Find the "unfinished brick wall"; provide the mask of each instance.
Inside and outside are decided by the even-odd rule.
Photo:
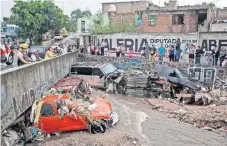
[[[161,14],[163,15],[158,15],[157,18],[157,24],[153,26],[150,26],[148,22],[148,15],[143,15],[142,19],[143,21],[143,27],[144,32],[169,32],[169,31],[170,15],[168,14]]]
[[[111,21],[111,23],[121,23],[122,22],[123,23],[127,23],[132,24],[130,23],[135,23],[135,13],[128,13],[124,14],[118,14],[112,15],[109,17]]]
[[[143,22],[143,26],[144,32],[174,32],[178,33],[180,32],[184,33],[197,32],[198,14],[194,12],[186,12],[188,13],[184,13],[184,24],[182,24],[174,25],[172,21],[172,15],[175,13],[155,13],[151,15],[157,15],[157,21],[156,25],[152,26],[149,25],[148,20],[148,15],[146,14],[144,14],[142,18]]]
[[[133,1],[129,2],[130,1],[126,2],[120,2],[106,3],[102,3],[102,12],[107,13],[110,5],[115,5],[116,7],[116,11],[118,14],[129,13],[130,13],[141,10],[146,10],[146,8],[148,5],[148,1]]]
[[[226,19],[227,19],[227,8],[223,9],[218,9],[217,12],[217,18],[218,18],[221,19],[219,18]]]

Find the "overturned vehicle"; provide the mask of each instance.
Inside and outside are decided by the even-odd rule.
[[[189,75],[184,69],[171,67],[169,66],[161,65],[157,65],[154,70],[155,77],[150,76],[151,82],[150,80],[151,86],[151,88],[158,87],[159,87],[159,93],[162,94],[165,92],[169,93],[169,97],[175,99],[177,99],[178,102],[181,102],[185,104],[190,104],[195,102],[195,97],[196,93],[201,92],[207,92],[208,90],[208,88],[200,82],[196,81],[191,77]],[[201,101],[196,101],[199,102]]]

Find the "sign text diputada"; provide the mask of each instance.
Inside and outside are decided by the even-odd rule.
[[[125,39],[121,38],[114,39],[110,39],[104,38],[103,40],[105,41],[106,47],[107,48],[110,50],[115,50],[117,46],[124,44],[124,45],[127,50],[132,49],[136,52],[140,52],[143,46],[144,47],[146,43],[147,42],[151,47],[151,45],[155,45],[155,47],[160,47],[160,43],[161,45],[162,43],[165,48],[169,48],[171,44],[175,46],[177,39],[136,39],[138,38],[134,39],[129,38]],[[183,46],[184,47],[187,43],[191,43],[196,44],[197,42],[197,40],[181,40],[181,42]],[[102,39],[98,40],[101,42]]]

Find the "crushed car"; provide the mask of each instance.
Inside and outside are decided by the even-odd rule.
[[[82,79],[78,78],[66,78],[58,81],[53,87],[51,91],[40,100],[35,102],[33,105],[30,119],[38,129],[40,129],[45,133],[49,133],[69,131],[79,130],[83,130],[88,129],[91,133],[95,133],[99,132],[104,133],[107,127],[112,126],[118,122],[119,118],[118,114],[112,110],[111,104],[106,100],[102,98],[96,98],[93,100],[85,100],[84,93],[91,93],[85,89],[89,88],[86,83]],[[62,91],[58,91],[54,88],[60,89],[61,87]],[[64,93],[56,94],[60,92],[66,92]]]
[[[162,89],[164,85],[167,89],[166,91],[170,90],[169,91],[171,99],[172,98],[177,98],[178,102],[182,102],[185,104],[190,104],[195,102],[195,95],[197,92],[206,91],[208,90],[206,86],[199,82],[195,82],[184,69],[167,66],[158,64],[155,68],[154,71],[157,76],[158,74],[158,79],[157,77],[156,81],[158,80],[161,84],[162,82]],[[162,90],[163,89],[159,90],[162,91]]]
[[[71,66],[69,76],[74,76],[82,79],[86,81],[91,86],[97,88],[104,89],[109,92],[114,92],[123,93],[125,92],[125,88],[127,81],[125,75],[118,71],[118,70],[113,64],[107,63],[103,64],[99,64],[96,62],[91,62],[87,63],[85,62],[81,62]]]

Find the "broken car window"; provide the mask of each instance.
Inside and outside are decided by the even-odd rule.
[[[40,112],[41,114],[41,116],[46,116],[46,117],[50,116],[54,116],[54,110],[52,105],[50,104],[43,104]]]
[[[109,64],[105,65],[105,66],[101,68],[104,72],[105,74],[109,74],[114,72],[118,69],[116,67],[111,64]]]
[[[93,68],[93,75],[98,75],[98,76],[103,74],[99,68]]]

